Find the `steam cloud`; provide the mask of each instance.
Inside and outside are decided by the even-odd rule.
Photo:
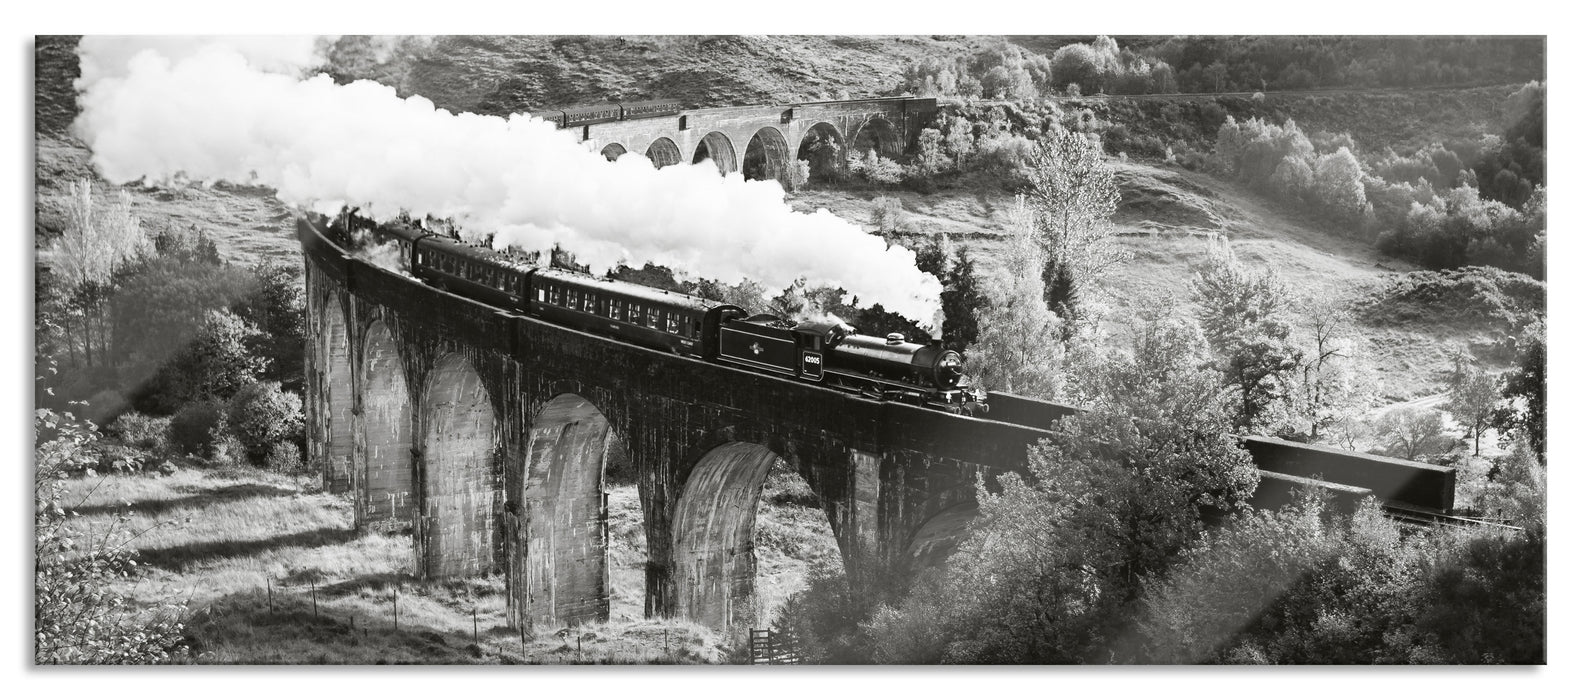
[[[629,153],[612,163],[545,121],[523,115],[502,118],[439,110],[425,97],[398,98],[393,89],[367,80],[338,86],[325,74],[300,80],[303,69],[316,64],[315,39],[86,37],[81,42],[80,115],[74,127],[91,148],[95,167],[112,182],[201,180],[261,184],[275,188],[283,201],[331,214],[347,203],[362,207],[362,213],[384,221],[401,212],[449,218],[473,233],[495,232],[495,246],[542,250],[559,243],[596,270],[647,261],[730,283],[746,277],[778,290],[803,277],[810,286],[840,286],[861,300],[938,327],[940,283],[917,269],[913,252],[893,246],[824,210],[809,214],[792,212],[778,183],[720,176],[712,163],[654,168],[641,154]]]

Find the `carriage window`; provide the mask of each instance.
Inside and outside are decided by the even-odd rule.
[[[666,312],[665,316],[667,332],[674,334],[678,333],[679,323],[676,315],[672,312]]]
[[[658,313],[656,309],[650,308],[646,308],[646,326],[650,328],[656,329],[660,328]]]
[[[598,300],[591,292],[584,295],[584,310],[589,313],[597,313]]]
[[[558,286],[552,286],[550,289],[550,296],[551,298],[550,303],[559,306],[563,305],[563,290]]]
[[[701,322],[697,320],[693,320],[691,337],[697,338],[701,335]]]

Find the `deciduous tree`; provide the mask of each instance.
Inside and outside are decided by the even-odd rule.
[[[1047,306],[1069,321],[1078,318],[1077,306],[1087,285],[1113,267],[1129,259],[1129,254],[1117,244],[1111,219],[1120,200],[1112,168],[1103,162],[1100,147],[1084,135],[1060,129],[1037,143],[1033,151],[1028,198],[1034,210],[1045,258],[1043,274],[1044,298]]]
[[[1289,289],[1273,271],[1255,272],[1242,265],[1225,242],[1213,248],[1208,263],[1199,267],[1192,286],[1199,306],[1198,318],[1210,345],[1219,357],[1227,383],[1234,388],[1237,396],[1236,425],[1245,430],[1269,429],[1278,425],[1280,418],[1275,412],[1289,396],[1294,372],[1302,361],[1300,350],[1291,342],[1292,327],[1288,317]]]
[[[1500,388],[1498,379],[1492,374],[1484,370],[1470,355],[1463,353],[1457,357],[1451,380],[1447,409],[1453,419],[1460,423],[1471,433],[1474,440],[1474,455],[1480,455],[1481,436],[1493,423],[1500,402]]]

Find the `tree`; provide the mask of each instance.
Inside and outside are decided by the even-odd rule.
[[[85,178],[70,185],[70,193],[66,200],[67,220],[63,234],[51,248],[50,260],[56,278],[64,284],[76,321],[77,338],[71,345],[74,354],[77,347],[82,349],[84,367],[107,365],[111,337],[107,316],[108,302],[114,289],[117,273],[130,261],[150,251],[152,247],[138,217],[133,213],[130,193],[119,189],[113,203],[105,207],[96,206],[90,182]]]
[[[1198,317],[1208,342],[1219,356],[1226,380],[1236,391],[1239,405],[1234,423],[1244,430],[1266,429],[1278,425],[1279,417],[1273,413],[1288,397],[1293,372],[1302,361],[1301,353],[1290,341],[1292,328],[1287,316],[1289,290],[1274,271],[1255,273],[1239,263],[1226,242],[1213,248],[1208,263],[1199,267],[1193,283],[1194,296],[1199,305]]]
[[[1442,416],[1437,410],[1408,407],[1400,407],[1388,411],[1380,418],[1377,429],[1380,440],[1388,445],[1397,446],[1399,455],[1408,460],[1413,460],[1439,437],[1443,430]]]
[[[1502,431],[1513,432],[1519,427],[1539,462],[1546,462],[1546,324],[1542,322],[1531,323],[1524,331],[1518,343],[1518,365],[1505,374],[1502,395],[1512,403],[1511,408],[1498,418]]]
[[[78,422],[70,415],[41,409],[35,416],[35,586],[34,659],[37,664],[147,664],[168,662],[184,649],[180,605],[162,602],[151,613],[135,609],[120,591],[122,586],[140,581],[144,573],[130,545],[138,534],[129,530],[124,517],[98,529],[87,524],[73,509],[81,503],[67,503],[67,474],[82,471],[93,477],[91,447],[99,437],[92,427]]]
[[[168,362],[163,365],[137,398],[141,410],[167,415],[193,399],[209,398],[225,401],[245,386],[257,381],[269,366],[268,359],[256,356],[253,352],[261,334],[259,330],[227,309],[207,312],[204,324],[195,337]]]
[[[979,386],[1038,398],[1053,399],[1060,393],[1064,324],[1059,316],[1038,302],[1042,287],[1038,272],[1044,268],[1043,251],[1037,239],[1036,215],[1020,196],[1011,213],[1011,240],[1006,253],[1006,269],[1009,279],[991,287],[1001,292],[990,297],[978,319],[979,330],[976,343],[966,353],[977,375],[974,379]]]
[[[1348,148],[1342,147],[1333,153],[1320,156],[1314,170],[1313,185],[1319,202],[1330,208],[1343,219],[1350,220],[1361,216],[1366,210],[1367,202],[1362,180],[1363,172],[1360,164]]]
[[[1533,449],[1525,436],[1517,435],[1511,453],[1497,461],[1497,466],[1492,475],[1490,487],[1486,493],[1487,506],[1484,510],[1493,516],[1510,518],[1516,525],[1532,531],[1546,530],[1546,471],[1535,455]]]
[[[1128,260],[1130,255],[1117,244],[1111,219],[1120,200],[1113,170],[1103,162],[1100,148],[1084,135],[1058,128],[1054,133],[1038,142],[1033,150],[1028,197],[1035,213],[1045,257],[1043,279],[1045,304],[1069,322],[1077,318],[1077,306],[1084,288],[1109,269]]]
[[[919,178],[927,178],[943,172],[951,166],[951,159],[946,153],[944,137],[938,129],[926,128],[919,133],[913,170]]]
[[[1309,438],[1316,441],[1333,426],[1361,410],[1363,392],[1355,379],[1354,357],[1356,345],[1350,312],[1338,299],[1328,296],[1317,296],[1298,303],[1293,338],[1300,347],[1294,372],[1297,390],[1293,394],[1295,416],[1309,425]]]
[[[1457,356],[1451,381],[1447,409],[1453,419],[1460,423],[1471,433],[1474,440],[1474,455],[1479,455],[1482,433],[1492,426],[1500,402],[1500,386],[1496,376],[1483,370],[1470,355],[1463,353]]]
[[[966,164],[967,159],[972,156],[974,149],[974,137],[971,122],[964,117],[958,115],[947,119],[942,115],[939,119],[944,120],[941,127],[944,151],[954,162],[955,167],[959,170]]]
[[[982,310],[989,306],[990,300],[980,287],[974,262],[965,248],[957,248],[954,255],[953,265],[941,280],[944,284],[941,300],[944,321],[941,329],[942,337],[947,343],[970,344],[978,341],[981,331],[979,316]]]
[[[1059,421],[1048,438],[1029,450],[1028,473],[1001,476],[998,490],[980,483],[978,497],[981,513],[958,551],[950,559],[941,589],[924,588],[915,595],[936,597],[925,604],[902,604],[899,614],[872,619],[876,639],[909,617],[911,633],[934,628],[935,642],[919,641],[910,653],[935,654],[948,663],[1061,663],[1129,660],[1115,644],[1128,629],[1145,581],[1168,570],[1211,520],[1240,510],[1257,480],[1250,458],[1229,433],[1223,393],[1207,360],[1202,336],[1191,323],[1156,319],[1137,328],[1129,351],[1086,354],[1077,393],[1091,410]],[[938,624],[916,620],[918,614],[940,619]]]
[[[304,287],[300,278],[300,272],[284,265],[259,264],[248,272],[253,281],[248,293],[230,306],[231,310],[260,331],[253,339],[252,354],[269,362],[262,378],[292,386],[301,386],[306,342]]]

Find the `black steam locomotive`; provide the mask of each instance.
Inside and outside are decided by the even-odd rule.
[[[682,355],[831,386],[875,398],[900,401],[960,412],[978,412],[983,398],[964,385],[962,356],[940,346],[906,342],[898,332],[882,338],[856,334],[842,323],[792,322],[769,314],[750,315],[741,307],[683,294],[548,267],[408,226],[396,224],[376,228],[376,238],[394,239],[411,274],[431,286],[560,325]]]

